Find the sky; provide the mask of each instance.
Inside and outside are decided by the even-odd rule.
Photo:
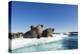
[[[77,5],[72,5],[60,4],[56,4],[42,3],[38,3],[26,2],[22,2],[14,1],[13,3],[12,1],[11,10],[11,32],[25,32],[29,30],[30,30],[30,26],[32,25],[36,25],[35,26],[39,24],[40,24],[44,25],[44,29],[49,28],[54,28],[55,30],[55,32],[67,32],[78,31],[78,15],[77,17],[78,13],[77,15],[77,9],[78,9]]]

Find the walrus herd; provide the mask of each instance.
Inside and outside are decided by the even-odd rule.
[[[39,24],[39,26],[38,24],[35,28],[32,24],[30,27],[30,30],[26,32],[23,34],[23,38],[38,38],[38,39],[42,37],[52,37],[52,33],[54,32],[54,28],[51,28],[43,29],[44,26]]]

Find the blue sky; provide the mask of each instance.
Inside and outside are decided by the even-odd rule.
[[[77,11],[77,6],[75,5],[71,5],[57,4],[38,3],[24,2],[20,2],[14,1],[16,2],[12,2],[12,7],[11,5],[12,9],[12,11],[11,15],[12,13],[11,18],[11,31],[14,32],[25,32],[29,30],[30,29],[30,25],[34,25],[43,24],[44,25],[44,29],[49,27],[54,28],[55,28],[55,32],[62,32],[77,31],[78,29],[78,24],[77,20],[78,22]]]

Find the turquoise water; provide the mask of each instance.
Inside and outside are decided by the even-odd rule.
[[[49,43],[38,43],[40,44],[26,46],[12,50],[13,53],[18,53],[29,52],[33,52],[46,51],[50,51],[59,50],[63,50],[76,49],[78,48],[78,37],[76,36],[70,36],[72,37],[68,37],[61,40],[48,42]]]

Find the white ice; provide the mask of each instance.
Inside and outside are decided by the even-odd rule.
[[[55,34],[53,34],[53,37],[49,37],[43,38],[43,37],[39,39],[35,38],[29,39],[31,38],[19,38],[13,39],[11,43],[12,45],[11,49],[13,50],[14,49],[19,48],[24,46],[35,45],[42,43],[45,43],[53,41],[57,41],[63,39],[65,37],[67,37],[67,35],[59,34],[61,35]]]

